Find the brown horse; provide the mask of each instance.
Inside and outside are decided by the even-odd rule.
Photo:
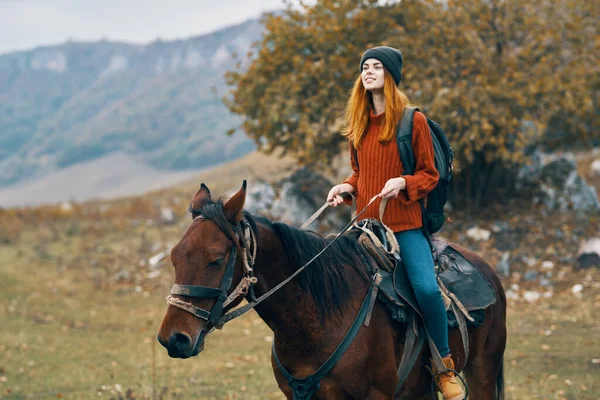
[[[242,188],[227,201],[213,201],[207,187],[203,184],[190,205],[194,219],[171,252],[171,260],[175,268],[175,283],[167,311],[158,332],[158,340],[173,358],[186,358],[197,355],[204,347],[204,335],[222,322],[221,315],[241,302],[244,296],[251,302],[255,297],[243,283],[253,284],[256,295],[261,296],[289,277],[327,245],[332,245],[298,275],[255,307],[256,312],[274,332],[274,349],[281,364],[295,377],[305,377],[314,373],[336,349],[347,333],[372,285],[363,262],[356,249],[356,239],[351,235],[342,235],[334,242],[313,232],[305,231],[243,211],[246,194],[245,181]],[[393,399],[398,378],[396,374],[404,348],[404,328],[391,319],[383,304],[375,302],[369,327],[362,326],[342,357],[320,382],[313,399]],[[460,248],[461,252],[482,271],[496,292],[497,302],[485,310],[485,320],[478,328],[469,328],[469,355],[464,370],[471,398],[479,400],[503,399],[503,358],[506,342],[506,302],[502,285],[492,268],[473,252]],[[426,369],[430,354],[425,346],[397,398],[424,399],[429,398],[431,375]],[[450,348],[459,368],[465,362],[460,334],[456,328],[449,332]],[[277,383],[287,398],[292,399],[292,390],[272,355],[272,365]],[[255,239],[252,245],[245,240],[240,226],[247,226]],[[252,275],[244,258],[255,252]]]

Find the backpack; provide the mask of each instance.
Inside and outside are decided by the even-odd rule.
[[[439,174],[439,180],[435,188],[430,192],[426,198],[419,200],[422,209],[423,221],[423,225],[426,233],[431,234],[438,232],[446,221],[446,216],[444,212],[444,205],[446,204],[449,185],[452,175],[454,154],[446,135],[439,125],[435,122],[427,118],[428,125],[431,133],[434,150],[435,166]],[[403,165],[405,175],[413,175],[416,167],[416,162],[412,146],[412,133],[414,113],[419,109],[415,107],[405,107],[402,118],[397,129],[396,140],[399,152]],[[355,154],[355,158],[358,164],[358,158],[356,153],[356,149],[353,147]]]
[[[424,227],[429,234],[438,232],[446,221],[446,216],[444,212],[444,205],[446,204],[449,186],[451,180],[453,169],[453,162],[454,154],[446,135],[439,125],[434,121],[428,118],[426,119],[431,133],[434,151],[435,167],[439,174],[439,180],[435,188],[430,192],[426,198],[419,200],[422,210]],[[404,170],[404,174],[413,175],[415,171],[416,163],[412,147],[412,133],[414,113],[419,109],[415,107],[406,107],[397,131],[396,139],[400,156],[403,163]]]

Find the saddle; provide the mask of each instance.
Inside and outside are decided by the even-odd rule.
[[[427,337],[432,356],[441,362],[441,358],[424,326],[422,314],[400,256],[397,242],[390,229],[375,219],[367,219],[356,223],[350,231],[357,235],[358,251],[362,254],[369,273],[373,275],[377,273],[382,276],[379,286],[377,297],[386,307],[393,319],[406,326],[405,346],[398,370],[398,388],[403,385],[421,351],[424,342]],[[432,240],[432,252],[440,289],[448,313],[449,328],[456,328],[460,330],[464,352],[463,369],[466,364],[469,353],[468,325],[476,327],[483,321],[484,309],[496,302],[496,295],[491,285],[478,269],[448,243],[437,238]]]
[[[438,238],[432,238],[432,251],[440,288],[447,310],[451,309],[453,304],[462,312],[469,321],[475,321],[469,313],[476,310],[483,310],[496,302],[496,295],[491,285],[478,269],[473,265],[457,250],[450,244]],[[422,315],[402,261],[398,251],[392,252],[389,242],[389,235],[381,222],[375,219],[368,219],[358,222],[361,232],[357,238],[362,251],[367,253],[376,264],[383,278],[380,287],[380,297],[383,296],[387,302],[399,307],[410,306],[417,314]]]

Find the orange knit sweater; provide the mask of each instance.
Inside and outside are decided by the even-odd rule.
[[[395,138],[384,144],[379,143],[378,139],[380,130],[383,124],[384,114],[374,115],[372,110],[367,132],[363,138],[360,147],[356,153],[358,160],[357,164],[352,142],[349,142],[351,163],[354,173],[343,182],[353,186],[356,199],[357,212],[363,209],[374,195],[380,193],[388,180],[402,176],[406,181],[406,189],[401,191],[396,198],[389,198],[382,222],[395,232],[422,227],[422,218],[421,207],[418,200],[427,196],[429,192],[435,188],[439,178],[439,174],[434,165],[434,151],[430,132],[425,116],[417,111],[414,116],[412,138],[412,146],[416,162],[415,175],[403,175],[403,169]],[[378,214],[380,197],[358,219],[379,218]],[[351,205],[351,200],[346,199],[346,203]]]

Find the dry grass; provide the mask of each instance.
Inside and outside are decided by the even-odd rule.
[[[119,398],[117,388],[124,394],[129,388],[138,398],[155,398],[176,399],[249,399],[282,398],[275,385],[269,360],[271,332],[254,313],[232,323],[209,337],[206,350],[200,357],[190,360],[171,360],[155,340],[155,334],[166,307],[164,300],[171,278],[169,273],[162,282],[132,288],[115,286],[99,290],[90,277],[90,271],[61,269],[55,258],[70,248],[67,242],[53,243],[44,260],[25,246],[4,248],[0,252],[2,290],[0,316],[3,323],[0,332],[0,375],[6,379],[0,384],[0,393],[5,398]],[[596,399],[600,397],[600,386],[596,379],[600,366],[591,362],[600,357],[597,333],[600,327],[595,312],[600,305],[600,287],[596,284],[586,288],[581,299],[573,297],[568,290],[535,304],[511,303],[509,311],[509,344],[506,360],[508,398],[513,400],[536,399]],[[597,283],[598,273],[592,271],[574,273],[577,280],[594,279]],[[156,381],[152,376],[153,363],[156,368]]]
[[[100,399],[249,399],[282,398],[275,384],[269,360],[271,332],[253,312],[211,335],[201,356],[190,360],[171,360],[154,338],[166,307],[164,299],[173,279],[170,265],[166,259],[153,270],[146,262],[150,256],[167,249],[176,242],[187,223],[187,203],[202,181],[217,195],[239,187],[242,179],[265,176],[274,181],[288,174],[295,164],[254,154],[170,191],[156,192],[143,197],[75,205],[69,211],[56,206],[27,210],[4,210],[0,216],[0,226],[14,233],[0,247],[0,398],[15,399],[35,398]],[[600,385],[596,382],[600,369],[600,343],[597,338],[600,327],[596,310],[600,308],[600,272],[594,269],[584,271],[561,267],[566,276],[551,298],[532,303],[509,302],[509,345],[506,356],[507,398],[511,400],[546,399],[590,400],[600,398]],[[161,207],[174,207],[178,221],[172,225],[163,225],[158,216]],[[585,284],[581,299],[572,295],[571,285],[580,282]],[[482,246],[478,251],[493,261],[499,255]]]

